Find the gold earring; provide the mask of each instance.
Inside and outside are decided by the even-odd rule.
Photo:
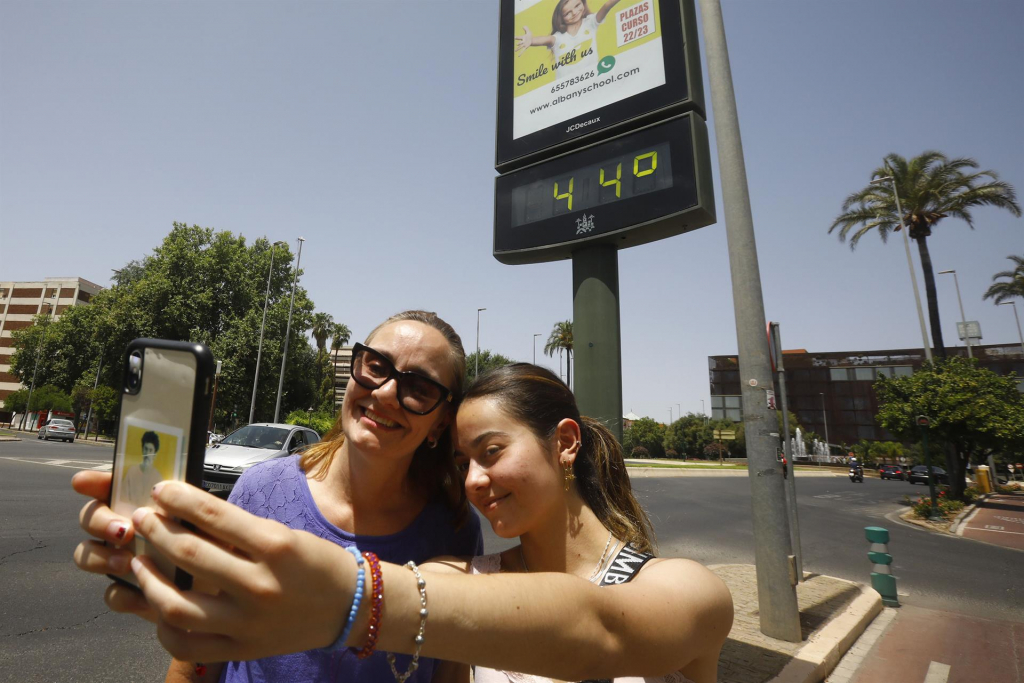
[[[563,463],[564,473],[564,489],[567,493],[570,489],[570,483],[576,479],[575,475],[573,471],[573,464],[570,462]]]

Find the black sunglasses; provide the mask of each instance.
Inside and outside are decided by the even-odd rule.
[[[403,408],[416,415],[425,415],[433,411],[443,402],[452,402],[454,398],[453,392],[442,384],[430,378],[414,372],[398,371],[390,360],[380,352],[357,342],[353,348],[353,352],[350,369],[352,379],[361,386],[370,390],[377,389],[394,379],[396,383],[398,399]]]

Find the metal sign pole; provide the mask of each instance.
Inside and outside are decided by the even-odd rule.
[[[776,457],[777,438],[770,435],[776,428],[774,411],[769,410],[763,389],[771,389],[771,376],[760,277],[738,117],[721,8],[719,0],[700,0],[714,115],[736,321],[743,409],[753,510],[755,557],[761,630],[765,635],[792,642],[800,642],[802,638],[796,591],[795,559],[791,554],[784,490]]]
[[[780,405],[782,412],[784,439],[784,452],[788,462],[787,494],[791,544],[796,561],[798,582],[803,580],[802,552],[795,485],[795,472],[796,466],[790,433],[788,415],[788,401],[781,341],[780,328],[779,323],[771,323],[774,343],[775,360],[779,381]]]
[[[574,304],[573,312],[574,368],[574,388],[581,414],[601,420],[621,444],[622,438],[622,388],[617,249],[610,245],[595,245],[575,251],[572,256]]]

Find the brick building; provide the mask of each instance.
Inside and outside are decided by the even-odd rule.
[[[0,402],[12,393],[23,386],[10,371],[11,357],[14,353],[12,332],[31,326],[36,315],[48,313],[58,319],[68,307],[87,304],[103,287],[82,278],[60,277],[52,277],[36,282],[0,282]]]
[[[923,365],[925,359],[922,349],[908,349],[811,353],[801,349],[784,351],[789,411],[796,415],[803,428],[824,437],[826,433],[825,419],[829,441],[834,447],[843,444],[851,445],[863,440],[874,441],[895,440],[888,432],[877,425],[875,418],[879,405],[872,385],[879,375],[902,376],[911,374]],[[712,418],[740,421],[742,417],[738,364],[736,355],[709,356],[709,374]],[[1018,387],[1024,392],[1024,355],[1020,344],[973,346],[972,351],[980,366],[1002,375],[1015,372],[1020,381]],[[947,347],[947,354],[966,357],[966,349]]]

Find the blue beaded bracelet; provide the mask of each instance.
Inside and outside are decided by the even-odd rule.
[[[363,595],[365,583],[365,570],[364,565],[365,561],[357,547],[353,546],[344,547],[345,550],[353,555],[357,562],[357,578],[355,591],[347,620],[344,628],[341,634],[337,640],[329,646],[321,649],[330,652],[345,649],[345,645],[356,620]]]

